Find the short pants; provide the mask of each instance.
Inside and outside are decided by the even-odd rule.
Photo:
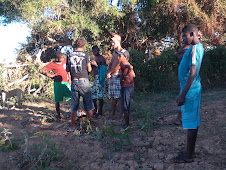
[[[134,87],[132,86],[128,86],[130,87],[121,87],[121,102],[122,110],[124,114],[130,114],[130,105],[132,96],[134,91]]]
[[[189,90],[186,95],[185,100],[185,104],[181,106],[182,116],[182,125],[184,129],[198,129],[196,128],[200,126],[200,118],[199,114],[200,108],[201,90],[201,87],[200,87],[193,89],[189,89]]]
[[[88,79],[83,79],[81,80],[72,80],[71,89],[71,99],[72,97],[71,104],[71,111],[73,112],[78,110],[79,106],[80,97],[81,95],[83,99],[84,109],[85,111],[89,111],[94,109],[93,103],[92,100],[91,88]]]
[[[54,94],[55,102],[59,102],[63,101],[64,96],[66,99],[70,99],[71,97],[71,88],[68,82],[54,82]]]
[[[109,98],[120,98],[121,94],[120,89],[121,91],[120,78],[117,78],[118,74],[119,73],[115,73],[115,75],[114,73],[110,79],[109,79],[108,94]]]
[[[93,85],[92,88],[92,99],[102,99],[106,97],[106,90],[105,85],[103,86],[100,84],[99,79],[99,75],[96,75],[94,79]]]

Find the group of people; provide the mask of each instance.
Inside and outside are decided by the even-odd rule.
[[[63,94],[67,97],[71,97],[71,110],[72,114],[71,127],[69,131],[75,130],[76,113],[79,107],[79,99],[82,95],[84,104],[84,108],[87,113],[89,118],[93,119],[93,109],[98,115],[102,115],[103,100],[105,96],[105,76],[108,80],[108,94],[112,101],[112,115],[115,115],[117,103],[121,103],[120,112],[120,116],[124,116],[124,123],[125,127],[129,127],[130,102],[134,89],[134,80],[135,74],[133,70],[133,66],[129,63],[129,52],[121,47],[121,37],[116,34],[112,36],[111,41],[114,50],[112,54],[112,59],[107,69],[106,62],[103,56],[100,55],[98,46],[93,46],[92,51],[96,58],[91,62],[88,54],[83,51],[85,45],[85,41],[81,39],[76,40],[74,45],[75,49],[66,59],[63,58],[63,54],[59,52],[56,53],[57,59],[40,70],[41,73],[51,78],[54,78],[54,90],[56,105],[56,109],[59,119],[60,117],[60,108],[59,103],[63,98]],[[184,163],[193,162],[195,155],[195,146],[200,122],[199,111],[200,107],[201,89],[200,78],[199,73],[204,52],[203,46],[200,42],[200,35],[197,26],[193,24],[187,24],[182,31],[182,36],[184,44],[178,51],[178,58],[182,58],[180,64],[178,71],[178,75],[180,83],[180,93],[176,101],[178,106],[180,106],[181,114],[178,114],[178,122],[182,121],[182,127],[187,130],[187,146],[185,151],[179,152],[177,157],[173,158],[173,162],[178,163]],[[91,91],[88,78],[88,73],[94,69],[94,84]],[[49,74],[50,69],[56,74]],[[59,67],[63,67],[57,71],[55,70]],[[70,90],[70,81],[71,83],[71,93]],[[98,101],[98,108],[97,105],[97,99]]]
[[[115,117],[117,103],[120,103],[120,116],[124,118],[123,128],[129,127],[130,103],[134,88],[134,80],[135,74],[133,70],[133,66],[128,62],[130,56],[128,51],[122,48],[121,43],[121,36],[115,33],[111,38],[111,42],[114,49],[111,61],[108,67],[107,67],[105,58],[100,53],[100,49],[96,45],[92,47],[92,51],[95,57],[91,62],[89,55],[83,51],[86,43],[84,39],[77,39],[73,45],[74,49],[73,52],[69,53],[66,59],[64,58],[64,54],[58,51],[56,53],[56,60],[48,64],[40,70],[40,73],[54,79],[54,89],[55,103],[57,115],[57,121],[60,121],[61,117],[60,110],[60,103],[64,97],[71,98],[71,127],[67,130],[73,132],[76,128],[77,113],[79,109],[80,96],[83,98],[84,109],[92,124],[93,116],[103,115],[103,109],[104,99],[106,96],[106,82],[108,82],[108,95],[112,102],[112,111],[111,115]],[[93,71],[94,79],[92,89],[90,85],[88,73]],[[53,74],[50,73],[51,70]]]

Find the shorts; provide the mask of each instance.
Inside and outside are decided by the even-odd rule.
[[[182,125],[184,129],[198,129],[196,128],[200,126],[200,115],[199,117],[200,107],[201,91],[201,87],[200,87],[193,89],[189,89],[189,90],[185,98],[185,104],[181,106],[182,116]]]
[[[71,97],[71,88],[68,82],[54,82],[54,94],[55,102],[59,102],[63,101],[64,96],[66,99],[70,99]]]
[[[116,74],[113,74],[111,78],[109,79],[108,94],[109,98],[120,98],[121,96],[121,91],[120,93],[121,87],[120,82],[120,78],[117,78],[118,74],[118,73],[114,73]]]
[[[130,87],[121,87],[121,102],[122,110],[124,114],[130,114],[130,105],[132,96],[134,91],[134,87],[132,86],[128,86]]]
[[[92,88],[92,99],[102,99],[106,97],[106,90],[105,85],[103,86],[100,84],[99,79],[99,75],[96,75],[94,79],[93,85]]]
[[[87,111],[93,110],[94,108],[92,100],[91,88],[88,79],[83,79],[81,80],[72,80],[71,89],[71,96],[72,100],[71,101],[71,111],[73,112],[78,110],[79,106],[80,96],[83,98],[84,110]]]

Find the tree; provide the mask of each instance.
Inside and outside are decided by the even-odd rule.
[[[121,17],[124,14],[118,11],[117,7],[111,6],[107,0],[46,0],[19,0],[15,1],[5,0],[0,0],[1,8],[3,9],[0,14],[4,15],[6,23],[14,20],[26,22],[32,30],[32,34],[28,41],[29,43],[29,51],[27,52],[36,53],[37,58],[45,58],[46,50],[52,51],[57,50],[54,48],[58,48],[61,46],[71,45],[73,41],[79,37],[84,37],[88,41],[99,45],[103,42],[106,42],[110,32],[114,30],[115,26],[113,21]],[[24,47],[27,49],[27,46]]]

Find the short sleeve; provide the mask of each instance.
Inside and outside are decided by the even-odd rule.
[[[91,63],[90,57],[86,52],[86,61],[87,65],[89,63]]]
[[[192,50],[190,55],[191,57],[189,62],[189,66],[194,65],[198,66],[196,65],[198,65],[197,59],[199,54],[197,50],[197,45],[193,45],[195,46],[192,46]]]
[[[52,71],[53,70],[52,63],[48,63],[50,64],[48,64],[43,68],[47,71]]]

